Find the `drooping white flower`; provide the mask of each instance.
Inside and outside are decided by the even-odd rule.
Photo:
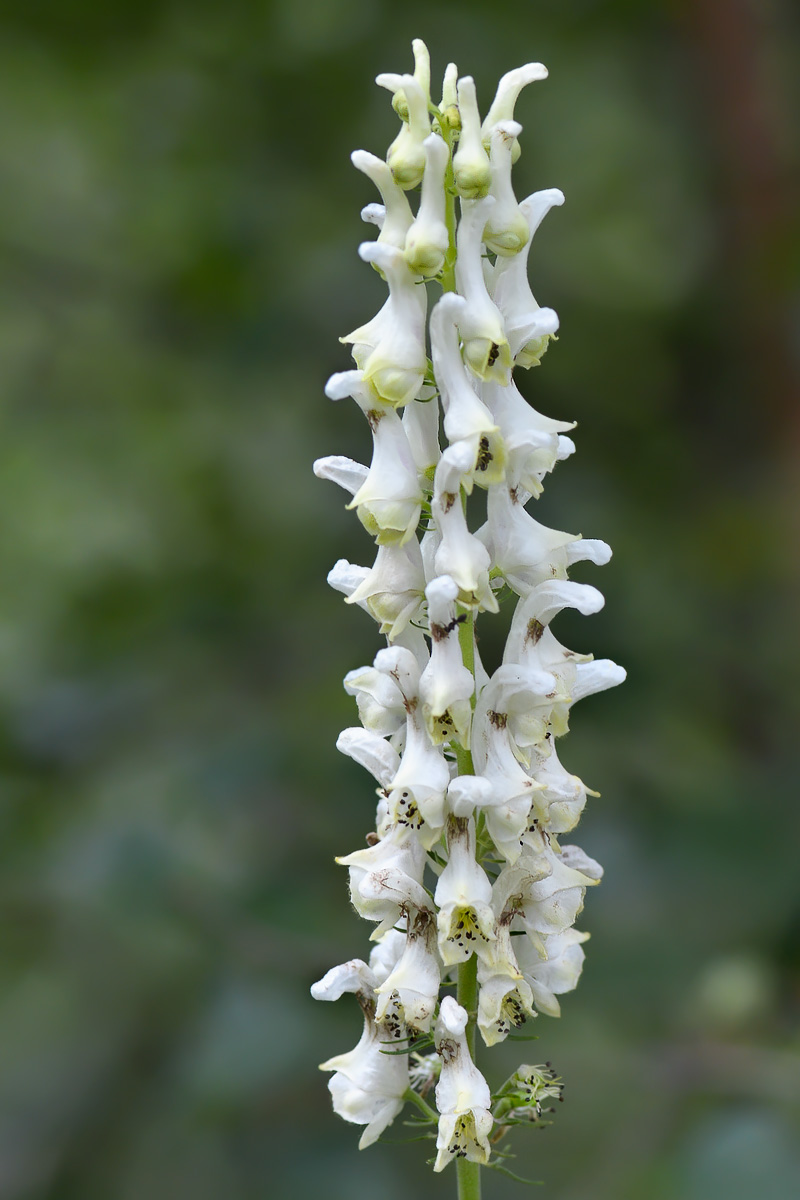
[[[411,619],[416,619],[422,609],[425,581],[419,544],[414,537],[402,545],[396,543],[380,546],[374,564],[346,599],[347,604],[363,604],[380,625],[380,632],[386,634],[390,641],[394,641]]]
[[[560,1017],[560,1007],[557,996],[573,990],[577,985],[582,969],[585,956],[582,945],[591,935],[569,928],[560,933],[547,935],[542,938],[544,956],[540,953],[529,938],[519,938],[518,964],[531,988],[536,1009],[552,1017]]]
[[[402,695],[391,677],[372,666],[366,666],[349,671],[343,681],[346,692],[356,698],[360,721],[366,730],[381,737],[391,737],[405,726],[405,709]]]
[[[481,125],[474,80],[470,75],[458,80],[457,91],[461,130],[457,149],[453,157],[453,171],[456,187],[463,198],[470,200],[484,198],[488,193],[492,175],[489,157],[481,139]]]
[[[450,576],[440,576],[430,582],[426,589],[429,626],[431,637],[431,657],[420,678],[419,695],[422,702],[422,714],[428,734],[435,746],[455,737],[465,749],[469,747],[472,711],[470,701],[476,684],[471,671],[464,666],[458,634],[459,620],[456,611],[456,602],[459,592],[458,586]]]
[[[331,971],[311,989],[315,999],[337,999],[346,991],[355,993],[364,1014],[364,1028],[357,1046],[350,1052],[335,1056],[320,1065],[320,1069],[335,1072],[328,1084],[335,1112],[346,1121],[366,1127],[359,1142],[359,1150],[373,1144],[401,1111],[409,1084],[407,1056],[384,1053],[393,1039],[386,1028],[375,1020],[375,976],[363,962],[354,960]],[[406,1031],[399,1025],[393,1030],[394,1040],[402,1042]]]
[[[444,411],[444,430],[450,444],[469,447],[473,462],[469,472],[462,477],[463,486],[470,492],[474,481],[486,488],[504,479],[506,452],[503,439],[490,411],[476,394],[466,373],[459,348],[457,326],[464,317],[467,306],[463,298],[454,293],[445,293],[431,312],[430,325],[432,359]]]
[[[491,1150],[488,1138],[493,1126],[493,1118],[490,1111],[491,1093],[484,1077],[474,1065],[466,1041],[467,1012],[450,996],[445,996],[441,1003],[435,1034],[436,1047],[442,1061],[441,1075],[436,1087],[436,1102],[440,1115],[437,1138],[437,1158],[433,1169],[440,1172],[456,1156],[484,1164],[489,1161]]]
[[[450,816],[447,823],[448,862],[438,880],[434,898],[438,909],[438,931],[439,947],[442,960],[447,966],[466,961],[474,952],[483,957],[490,943],[494,940],[494,915],[491,905],[492,886],[485,872],[475,859],[475,828],[473,819]]]
[[[519,896],[518,919],[535,943],[539,944],[539,935],[560,933],[572,926],[582,908],[586,888],[599,882],[601,867],[581,852],[572,858],[557,850],[551,838],[537,830],[525,833],[522,853],[514,865],[504,867],[494,885],[508,889],[508,894]]]
[[[574,607],[585,615],[599,611],[604,601],[601,593],[592,587],[563,580],[551,579],[536,585],[518,606],[513,618],[505,653],[511,661],[517,661],[528,667],[551,673],[557,681],[549,722],[554,736],[561,736],[568,728],[569,707],[579,699],[621,683],[625,677],[625,671],[610,660],[593,661],[591,655],[581,655],[562,646],[554,636],[547,623],[564,607]]]
[[[411,828],[396,823],[391,825],[385,835],[373,844],[335,860],[349,868],[351,902],[359,915],[378,924],[370,940],[379,940],[386,931],[394,926],[409,907],[424,908],[430,899],[421,882],[425,864],[424,850]]]
[[[404,252],[406,261],[413,272],[427,278],[438,274],[442,269],[449,244],[449,234],[445,219],[445,202],[444,177],[449,158],[448,146],[440,136],[432,134],[425,138],[423,145],[425,156],[425,171],[422,182],[422,193],[417,215],[406,236]]]

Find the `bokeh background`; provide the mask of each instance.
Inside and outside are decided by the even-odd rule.
[[[475,78],[484,110],[503,71],[533,58],[549,64],[551,78],[525,91],[516,112],[525,128],[517,194],[558,185],[568,198],[539,231],[530,261],[536,295],[561,313],[561,340],[521,386],[543,412],[579,421],[577,457],[557,469],[536,512],[547,523],[611,541],[613,564],[576,574],[603,587],[608,607],[589,622],[561,617],[562,640],[626,664],[626,687],[579,706],[561,757],[597,791],[575,839],[607,867],[580,923],[593,932],[584,977],[559,1023],[540,1017],[539,1040],[492,1053],[495,1084],[519,1059],[552,1059],[568,1086],[553,1127],[520,1138],[516,1168],[555,1200],[784,1200],[800,1194],[798,765],[800,556],[796,202],[798,13],[788,0],[534,0],[515,3],[360,0],[114,0],[4,4],[0,18],[0,704],[2,952],[0,956],[0,1194],[4,1200],[361,1200],[454,1195],[455,1179],[431,1176],[422,1144],[356,1151],[357,1131],[333,1118],[318,1061],[355,1044],[361,1026],[354,1004],[313,1005],[307,987],[332,964],[365,951],[368,928],[347,909],[345,874],[331,859],[361,844],[374,815],[370,780],[334,751],[336,734],[356,713],[339,680],[378,649],[374,626],[324,585],[336,557],[368,562],[371,545],[337,491],[312,477],[311,460],[324,453],[369,454],[369,434],[355,406],[329,405],[321,388],[348,361],[336,338],[377,310],[381,282],[357,257],[360,206],[376,197],[347,159],[356,145],[383,154],[397,123],[373,75],[411,67],[410,38],[426,37],[439,75],[450,57]],[[522,1186],[488,1175],[488,1199],[522,1195]]]

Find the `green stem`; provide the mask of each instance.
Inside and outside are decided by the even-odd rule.
[[[481,1200],[481,1188],[480,1165],[465,1158],[458,1158],[456,1162],[457,1178],[457,1200]]]
[[[478,1000],[477,957],[474,953],[467,961],[459,965],[457,980],[457,1001],[468,1013],[466,1036],[467,1045],[474,1063],[476,1055],[476,1028]],[[480,1164],[459,1157],[456,1161],[458,1200],[480,1200],[481,1192]],[[466,618],[459,626],[459,641],[464,664],[475,677],[475,612],[471,609]],[[474,774],[474,767],[470,750],[455,746],[459,774]],[[472,703],[474,709],[475,697],[473,692]]]
[[[457,981],[457,1001],[469,1014],[466,1037],[468,1047],[474,1062],[476,1046],[476,1026],[478,999],[477,957],[473,954],[467,962],[459,964]],[[443,292],[455,292],[456,232],[456,216],[455,209],[456,191],[452,162],[453,140],[445,134],[451,154],[445,175],[446,221],[449,237],[449,244],[441,279]],[[481,1200],[480,1164],[459,1157],[456,1161],[458,1200]],[[459,640],[463,663],[475,677],[475,612],[471,609],[459,626]],[[454,747],[459,775],[475,774],[471,751],[455,743]],[[472,706],[476,705],[473,691]]]
[[[409,1102],[414,1103],[430,1122],[434,1124],[438,1122],[438,1113],[427,1104],[420,1094],[409,1087],[404,1094],[403,1099]]]

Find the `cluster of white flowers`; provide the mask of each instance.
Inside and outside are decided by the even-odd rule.
[[[342,732],[337,747],[364,767],[379,784],[376,826],[365,847],[337,860],[349,869],[351,903],[374,926],[371,958],[334,967],[311,991],[320,1000],[354,992],[364,1013],[364,1034],[354,1050],[325,1062],[336,1113],[365,1127],[360,1146],[373,1143],[409,1100],[422,1099],[434,1085],[438,1118],[436,1171],[455,1157],[488,1163],[494,1125],[557,1092],[545,1068],[521,1067],[513,1089],[493,1097],[469,1050],[475,1021],[487,1047],[539,1012],[559,1016],[558,996],[577,986],[587,935],[573,929],[587,888],[600,880],[602,868],[576,846],[558,843],[580,820],[588,788],[560,764],[555,748],[575,701],[623,681],[618,665],[567,650],[550,630],[551,622],[564,607],[593,614],[604,604],[600,591],[566,579],[569,565],[585,559],[603,565],[611,555],[605,543],[545,528],[525,508],[555,464],[572,454],[571,423],[544,417],[523,400],[511,370],[538,365],[559,325],[554,310],[538,306],[528,283],[527,260],[532,235],[549,209],[564,202],[558,189],[539,191],[518,203],[510,174],[520,149],[514,105],[523,86],[548,74],[541,64],[529,64],[505,75],[482,123],[473,80],[447,66],[440,103],[431,103],[428,48],[416,40],[414,74],[380,74],[376,82],[390,91],[402,126],[384,161],[362,150],[351,157],[381,193],[361,214],[381,232],[358,251],[386,280],[390,295],[376,316],[346,337],[357,367],[331,377],[325,390],[331,399],[353,397],[368,421],[375,445],[370,467],[336,455],[316,462],[315,473],[342,486],[378,549],[370,568],[339,560],[328,577],[332,586],[373,616],[388,641],[371,664],[348,672],[343,685],[356,700],[361,725]],[[513,593],[518,597],[502,662],[490,677],[478,657],[474,619]],[[471,1012],[443,991],[466,966],[477,967],[477,1003]],[[467,519],[467,500],[476,485],[487,492],[485,523],[473,533]],[[428,316],[428,279],[441,291]],[[422,184],[416,213],[407,194]]]

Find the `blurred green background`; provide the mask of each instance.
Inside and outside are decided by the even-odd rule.
[[[607,593],[607,609],[589,622],[564,615],[557,631],[566,643],[625,663],[628,684],[577,709],[561,758],[599,791],[574,839],[607,866],[579,924],[593,933],[584,978],[558,1021],[538,1019],[539,1042],[502,1048],[482,1061],[495,1084],[519,1059],[552,1060],[568,1085],[553,1128],[519,1137],[518,1169],[554,1200],[786,1200],[800,1194],[798,783],[800,547],[796,208],[798,11],[786,0],[557,0],[391,4],[386,0],[115,0],[5,4],[0,17],[0,753],[2,757],[0,1020],[0,1194],[4,1200],[362,1200],[455,1195],[454,1176],[432,1177],[421,1145],[356,1150],[357,1131],[333,1118],[318,1061],[355,1044],[361,1024],[354,1004],[314,1005],[307,987],[332,964],[366,951],[368,928],[348,910],[345,873],[331,859],[361,844],[375,812],[371,781],[333,749],[338,730],[356,719],[340,677],[376,653],[376,629],[324,584],[335,558],[370,561],[371,545],[339,493],[310,474],[319,454],[369,455],[369,433],[355,406],[331,406],[321,391],[328,374],[349,364],[337,337],[373,314],[383,297],[380,281],[357,257],[360,205],[377,198],[347,160],[355,146],[383,154],[397,125],[375,73],[410,69],[412,36],[429,40],[437,78],[450,58],[475,77],[484,111],[504,70],[540,58],[552,77],[522,93],[523,156],[514,173],[518,195],[558,185],[568,202],[546,220],[530,257],[535,294],[561,314],[561,340],[520,386],[544,413],[578,421],[578,456],[558,468],[536,512],[545,523],[609,540],[616,555],[605,571],[577,570]],[[523,1194],[520,1185],[487,1176],[487,1200]]]

